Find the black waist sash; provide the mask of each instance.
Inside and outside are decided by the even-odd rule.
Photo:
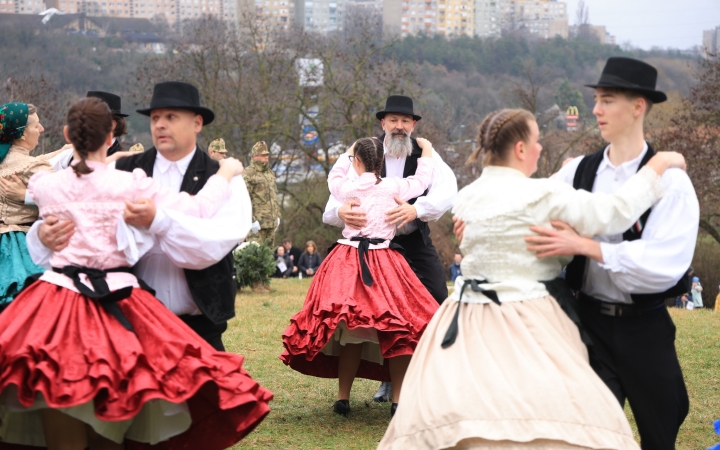
[[[363,283],[368,286],[373,286],[373,279],[367,264],[366,256],[369,249],[370,244],[381,244],[388,239],[376,238],[372,238],[356,236],[349,240],[358,242],[358,253]],[[400,253],[404,258],[412,270],[417,274],[417,273],[411,262],[406,256],[404,248],[400,245],[390,240],[388,249],[394,250]],[[328,256],[339,243],[336,242],[328,248],[327,252]]]
[[[484,289],[479,285],[490,283],[486,280],[466,279],[461,288],[457,307],[454,316],[441,344],[441,348],[447,348],[453,345],[456,339],[458,332],[458,325],[460,308],[462,304],[462,299],[465,288],[469,285],[474,292],[480,292],[498,305],[502,305],[497,295],[496,291]]]
[[[576,311],[577,307],[577,299],[573,296],[572,292],[564,280],[558,278],[548,281],[541,281],[545,286],[549,293],[557,302],[573,323],[578,327],[582,342],[589,347],[593,345],[592,340],[582,325]],[[492,301],[500,306],[501,304],[496,291],[484,289],[479,285],[488,284],[488,280],[481,280],[469,279],[464,280],[455,314],[441,344],[441,348],[447,348],[454,344],[458,333],[458,325],[460,308],[462,303],[462,297],[465,289],[469,284],[474,292],[481,292]]]
[[[72,279],[74,285],[81,294],[99,303],[107,312],[113,316],[129,331],[135,332],[132,326],[116,302],[130,297],[133,287],[130,286],[111,292],[105,278],[108,273],[115,272],[124,272],[131,273],[131,267],[122,267],[104,270],[70,265],[60,268],[53,268],[54,272],[60,273]],[[155,291],[148,286],[144,281],[136,277],[141,288],[149,292],[154,295]],[[81,273],[87,276],[94,290],[89,289],[86,285],[82,283],[79,276]]]

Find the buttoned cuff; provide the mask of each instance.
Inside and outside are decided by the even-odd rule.
[[[628,265],[634,267],[633,261],[641,261],[645,246],[645,242],[640,240],[630,242],[626,241],[616,244],[600,242],[601,252],[604,263],[599,264],[601,268],[617,273],[628,273]]]
[[[151,234],[156,235],[164,236],[169,230],[172,220],[162,208],[158,208],[156,212],[154,219],[148,230]]]

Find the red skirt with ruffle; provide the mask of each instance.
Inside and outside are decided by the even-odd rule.
[[[363,284],[357,248],[342,244],[336,246],[320,266],[309,289],[302,311],[293,316],[282,336],[285,350],[279,358],[292,368],[304,374],[326,378],[338,378],[338,357],[327,355],[321,352],[331,339],[340,322],[344,321],[350,330],[358,328],[374,328],[377,332],[379,344],[383,359],[412,354],[428,323],[439,306],[423,285],[400,253],[390,249],[368,250],[367,263],[374,281],[371,287]],[[357,372],[357,377],[390,382],[389,364],[374,363],[363,359]]]
[[[135,333],[128,331],[98,303],[70,290],[40,280],[21,293],[0,316],[0,392],[13,385],[17,386],[18,400],[25,407],[31,406],[40,392],[48,406],[55,408],[71,407],[94,401],[95,417],[105,421],[118,421],[133,418],[149,400],[160,399],[173,403],[187,402],[192,420],[189,430],[166,441],[153,445],[126,441],[126,449],[225,449],[240,440],[255,428],[270,411],[268,404],[274,395],[254,381],[242,367],[243,356],[216,351],[148,292],[134,288],[131,296],[117,303],[134,328]]]

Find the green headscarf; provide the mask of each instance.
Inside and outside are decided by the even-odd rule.
[[[4,160],[13,142],[22,136],[28,121],[28,105],[24,103],[14,102],[0,106],[0,163]]]

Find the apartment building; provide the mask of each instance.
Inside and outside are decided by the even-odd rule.
[[[701,52],[703,57],[707,59],[711,55],[719,56],[720,51],[720,26],[712,30],[707,30],[703,31],[703,39]]]
[[[7,14],[38,14],[46,9],[45,1],[41,0],[0,0],[0,13]]]
[[[342,30],[346,3],[346,0],[295,0],[295,16],[296,24],[300,26],[307,31],[322,33],[327,33]]]
[[[449,37],[455,37],[463,35],[472,36],[475,34],[475,21],[474,17],[475,11],[475,0],[437,0],[437,33]]]
[[[292,24],[296,22],[296,1],[280,0],[255,0],[255,13],[258,19],[270,24],[286,29]],[[247,9],[241,5],[239,17],[240,16],[242,21],[243,12]],[[305,0],[298,0],[297,3],[301,3]]]
[[[543,38],[550,38],[555,36],[559,36],[568,39],[569,30],[567,12],[567,5],[563,2],[555,0],[502,0],[501,11],[503,18],[504,27],[511,30],[522,30]]]
[[[502,0],[475,0],[474,11],[474,20],[475,18],[474,31],[475,35],[482,37],[500,37],[502,28],[502,12],[501,10]]]

